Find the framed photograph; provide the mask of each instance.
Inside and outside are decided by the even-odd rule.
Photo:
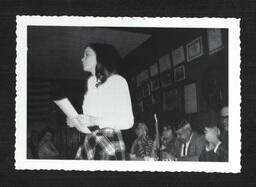
[[[183,45],[181,46],[176,49],[172,51],[172,56],[173,66],[176,66],[184,62],[185,62],[185,56],[184,49]]]
[[[201,36],[197,38],[192,41],[186,45],[187,60],[188,62],[193,60],[203,55],[203,47],[202,42],[202,38]]]
[[[151,91],[155,91],[159,89],[160,87],[160,80],[157,78],[155,78],[150,81]]]
[[[144,107],[143,105],[144,111],[150,111],[152,108],[152,102],[151,97],[146,97],[148,98],[143,99],[143,103]]]
[[[146,70],[148,69],[144,70],[136,76],[137,82],[137,86],[141,86],[142,82],[143,83],[149,79],[148,70]]]
[[[171,69],[170,55],[168,53],[166,54],[159,59],[159,69],[160,73],[161,73],[167,70]]]
[[[197,94],[196,83],[192,83],[192,84],[185,85],[184,88],[184,97],[185,109],[185,113],[187,114],[196,113],[197,111]]]
[[[181,172],[240,173],[242,168],[241,164],[240,99],[240,90],[236,83],[240,82],[240,19],[218,18],[181,18],[107,17],[57,16],[16,16],[16,67],[15,130],[15,141],[14,154],[15,162],[13,167],[17,170],[35,170],[86,171],[87,173],[95,171],[136,172]],[[185,161],[161,161],[150,156],[136,162],[133,156],[128,155],[121,161],[112,161],[107,159],[112,157],[115,150],[102,155],[97,151],[88,157],[91,152],[80,147],[84,138],[82,134],[85,129],[69,129],[81,134],[79,143],[74,142],[67,125],[61,125],[66,118],[77,114],[59,107],[54,101],[55,98],[50,98],[51,110],[46,116],[49,120],[44,123],[45,127],[51,126],[59,136],[55,136],[56,148],[60,149],[62,153],[59,158],[52,158],[49,154],[46,159],[33,156],[26,156],[31,152],[27,141],[34,129],[40,131],[44,128],[39,124],[37,129],[33,120],[28,119],[34,115],[29,112],[33,108],[28,99],[34,96],[29,87],[29,82],[49,80],[56,80],[59,84],[50,84],[51,92],[56,92],[58,87],[67,93],[56,93],[56,99],[62,101],[67,99],[61,97],[65,95],[70,95],[70,103],[74,103],[74,108],[82,109],[84,104],[83,97],[86,93],[84,89],[85,68],[81,67],[80,57],[84,61],[86,57],[83,50],[92,43],[103,43],[111,51],[119,53],[121,58],[127,60],[127,64],[119,64],[125,69],[124,76],[128,80],[134,76],[138,79],[140,84],[133,90],[124,90],[129,96],[129,91],[133,91],[134,98],[127,98],[127,102],[114,102],[116,97],[108,97],[107,93],[115,92],[116,85],[111,85],[108,90],[101,95],[94,94],[92,89],[87,96],[88,106],[95,115],[100,114],[116,118],[122,117],[122,110],[128,107],[130,115],[123,116],[130,122],[141,120],[145,121],[153,134],[155,129],[154,122],[155,113],[161,127],[162,121],[175,122],[185,114],[184,89],[186,89],[186,105],[194,105],[188,103],[195,100],[190,97],[191,92],[189,88],[183,86],[195,82],[198,89],[199,76],[192,82],[187,82],[189,71],[184,67],[191,64],[183,63],[173,67],[172,59],[168,59],[169,64],[165,67],[163,62],[160,75],[160,68],[158,75],[151,77],[149,66],[157,62],[147,59],[158,54],[149,54],[153,48],[153,53],[157,53],[160,46],[162,52],[157,61],[162,55],[169,53],[171,58],[171,50],[183,45],[186,57],[186,44],[198,37],[193,35],[196,29],[203,32],[207,43],[207,30],[213,27],[222,28],[224,49],[229,49],[225,55],[220,55],[219,59],[225,67],[217,74],[222,81],[223,95],[219,96],[229,103],[230,122],[234,122],[229,130],[228,135],[232,143],[227,151],[229,158],[214,162],[203,162]],[[170,71],[174,83],[174,68],[176,68],[176,80],[184,79],[186,72],[186,79],[177,83],[162,89],[161,84],[161,76]],[[201,103],[208,107],[201,111],[201,105],[198,99],[197,109],[200,116],[186,116],[195,121],[201,117],[211,120],[211,110],[206,103]],[[198,73],[205,73],[206,68],[214,69],[220,67],[215,64],[200,63],[194,64],[190,66],[196,66]],[[159,78],[161,88],[151,93],[150,84],[150,79]],[[125,132],[123,136],[124,147],[129,148],[134,138]],[[161,97],[160,104],[152,105],[152,96],[155,92],[162,94],[153,98],[157,104]],[[211,61],[224,50],[214,55],[208,55],[207,49],[207,57]],[[138,115],[132,115],[133,111],[129,109],[134,109]],[[202,56],[193,61],[203,60]],[[145,83],[149,84],[148,88],[144,88]],[[187,108],[187,112],[196,111]],[[97,143],[90,148],[97,148]],[[102,135],[95,134],[96,139]],[[199,94],[199,90],[191,96]],[[203,130],[199,124],[198,130]],[[148,96],[144,98],[144,91]],[[37,98],[36,103],[42,100]],[[112,139],[106,136],[107,141]],[[1,81],[5,87],[6,82]],[[175,47],[170,48],[170,43]],[[232,67],[227,66],[232,62]],[[216,99],[209,98],[212,102]],[[214,97],[219,93],[213,93]],[[42,122],[40,119],[34,122]],[[130,152],[127,148],[124,152]],[[99,51],[95,50],[97,56]],[[113,84],[117,83],[113,79]],[[150,42],[151,37],[154,41]],[[113,106],[109,107],[110,102]]]
[[[182,66],[176,67],[174,70],[174,78],[175,82],[182,81],[180,80],[185,80],[186,76],[185,78],[185,66],[184,65]]]
[[[161,86],[164,88],[169,86],[173,83],[172,72],[170,71],[168,72],[167,72],[163,74],[162,73],[161,80]]]
[[[173,111],[177,109],[178,109],[179,105],[179,98],[178,91],[177,89],[173,89],[171,90],[170,90],[163,92],[163,111]]]
[[[137,100],[141,100],[143,97],[143,87],[138,87],[136,90],[136,96]]]
[[[155,105],[162,103],[161,102],[162,97],[160,96],[162,96],[162,92],[155,92],[157,93],[153,93],[151,96],[152,104]]]
[[[143,101],[141,101],[137,103],[138,114],[139,113],[140,113],[144,112],[144,108]]]
[[[213,54],[219,51],[224,48],[222,37],[221,29],[208,29],[207,32],[208,39],[208,43],[209,55]]]
[[[150,76],[153,77],[157,75],[159,73],[158,68],[158,64],[156,63],[150,66]]]
[[[150,96],[150,84],[148,83],[144,85],[143,88],[143,96],[145,97]]]

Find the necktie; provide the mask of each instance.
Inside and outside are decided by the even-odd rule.
[[[188,155],[186,153],[186,143],[182,144],[184,145],[183,148],[183,156],[184,156]]]

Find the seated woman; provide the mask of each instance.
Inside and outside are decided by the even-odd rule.
[[[174,130],[171,125],[165,125],[163,127],[160,146],[160,150],[157,150],[156,143],[156,141],[154,141],[154,143],[152,155],[155,159],[159,159],[159,155],[161,158],[161,160],[174,160],[174,158],[176,154],[176,138],[174,132]]]
[[[39,143],[38,152],[39,159],[55,159],[59,158],[60,155],[58,150],[56,148],[53,143],[54,132],[53,130],[49,128],[45,128],[42,132],[41,138]]]
[[[149,130],[145,123],[143,122],[139,122],[138,124],[137,122],[137,127],[135,128],[135,132],[137,136],[137,139],[133,142],[130,153],[131,155],[131,159],[134,160],[147,160],[147,158],[151,157],[152,150],[153,146],[153,141],[149,136],[148,134]]]
[[[225,146],[221,141],[220,138],[220,130],[217,125],[217,123],[212,122],[208,122],[210,123],[205,124],[205,129],[204,134],[205,132],[205,137],[208,143],[202,151],[200,157],[199,156],[199,161],[223,162],[227,162],[228,160],[227,148]]]

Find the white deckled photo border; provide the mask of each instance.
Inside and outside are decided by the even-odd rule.
[[[98,17],[52,16],[16,16],[17,25],[16,32],[17,37],[16,54],[17,52],[16,63],[16,92],[17,94],[15,99],[16,103],[15,108],[16,113],[15,120],[16,131],[15,134],[16,139],[15,146],[15,169],[20,170],[28,169],[29,170],[70,170],[93,171],[124,171],[179,172],[185,171],[188,172],[212,172],[235,173],[239,173],[241,169],[241,148],[240,105],[241,101],[240,90],[240,65],[241,61],[240,54],[240,19],[230,18],[166,18],[130,17]],[[232,126],[229,131],[229,162],[180,162],[164,161],[160,162],[156,161],[100,161],[76,160],[50,160],[26,159],[27,111],[27,25],[39,26],[69,26],[92,27],[128,27],[183,28],[224,28],[228,29],[228,76],[229,86],[228,90],[229,96],[229,122]]]

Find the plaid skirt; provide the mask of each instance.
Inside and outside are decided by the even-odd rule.
[[[116,130],[111,128],[102,128],[104,129],[100,129],[96,130],[91,134],[86,135],[85,138],[84,142],[79,148],[76,155],[75,159],[86,160],[125,160],[125,145],[120,130]]]

